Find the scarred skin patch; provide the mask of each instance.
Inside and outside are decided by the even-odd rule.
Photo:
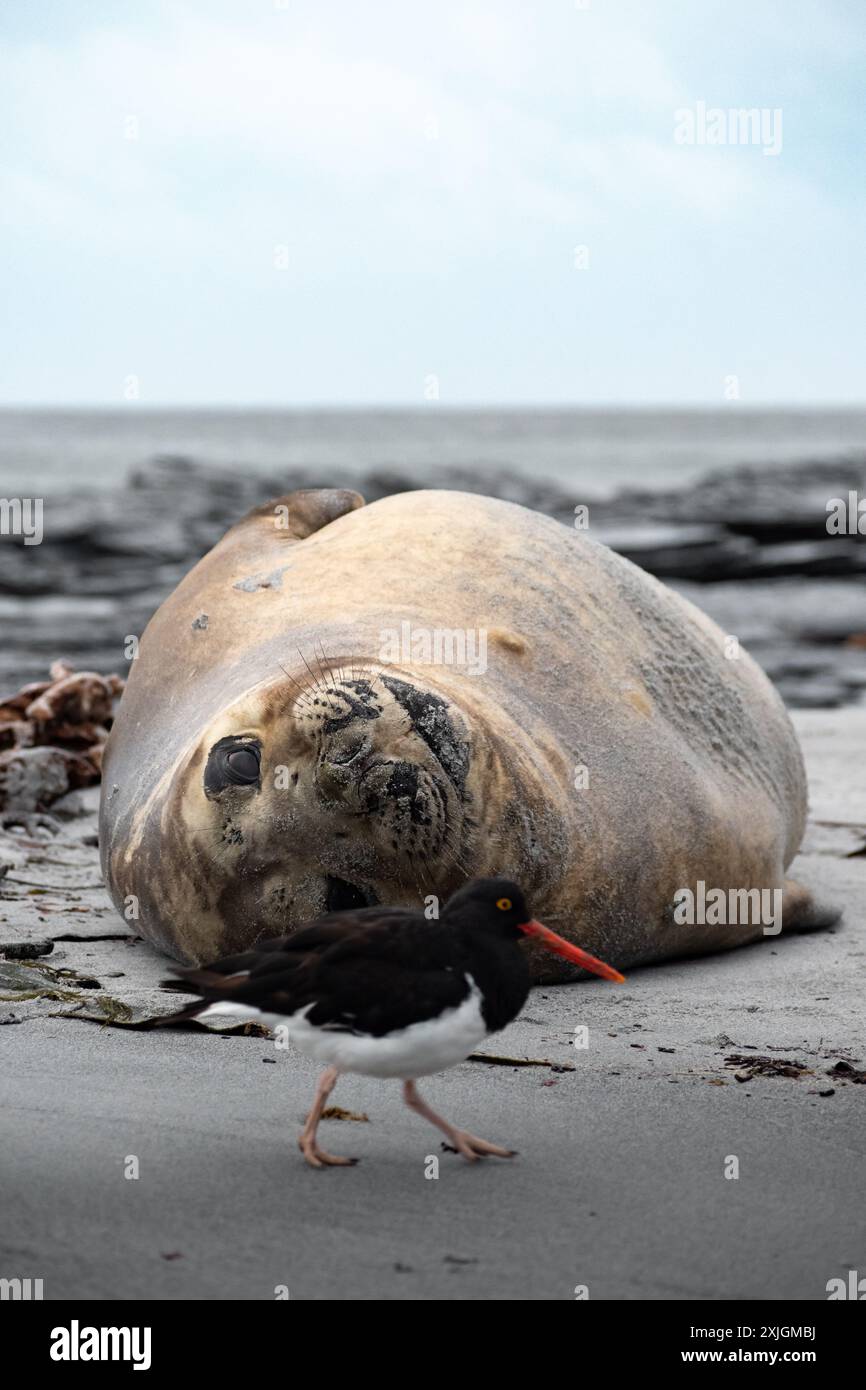
[[[652,713],[652,704],[645,691],[634,687],[630,687],[623,691],[625,700],[640,714],[649,717]]]
[[[528,644],[525,638],[515,633],[499,628],[493,628],[488,631],[488,642],[499,646],[505,650],[516,655],[525,655],[528,651]]]

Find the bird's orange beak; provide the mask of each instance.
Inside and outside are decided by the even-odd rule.
[[[588,953],[573,945],[535,919],[520,924],[520,929],[527,935],[537,940],[549,951],[605,979],[619,983],[625,983],[625,977],[614,969]]]

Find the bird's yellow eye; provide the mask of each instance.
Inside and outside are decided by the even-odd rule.
[[[506,897],[504,897],[497,900],[496,905],[499,910],[506,911],[510,910],[512,907],[512,900]]]

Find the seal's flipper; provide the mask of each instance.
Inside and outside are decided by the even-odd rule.
[[[276,498],[254,509],[243,518],[242,524],[256,518],[268,518],[288,540],[303,540],[338,518],[364,506],[364,498],[356,491],[332,488],[298,490]]]
[[[795,880],[785,878],[783,887],[782,910],[782,929],[784,933],[797,932],[807,932],[827,929],[837,924],[842,916],[842,910],[831,904],[817,902],[809,889]]]

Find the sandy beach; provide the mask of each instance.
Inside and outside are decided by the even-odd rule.
[[[127,934],[98,883],[93,788],[54,808],[59,814],[3,827],[0,936],[6,944],[54,943],[49,955],[0,962],[5,1061],[0,1086],[8,1126],[4,1160],[6,1208],[0,1255],[5,1273],[44,1279],[46,1299],[272,1299],[283,1284],[294,1299],[572,1300],[579,1285],[594,1299],[823,1299],[828,1280],[864,1266],[863,1166],[866,1045],[861,983],[866,946],[866,802],[857,755],[866,742],[866,709],[795,712],[810,775],[811,821],[794,874],[846,909],[843,924],[828,932],[769,941],[722,955],[635,971],[623,988],[599,982],[534,990],[522,1017],[486,1049],[513,1062],[470,1061],[425,1084],[432,1102],[520,1151],[513,1163],[466,1166],[401,1106],[397,1084],[346,1077],[333,1103],[369,1119],[326,1122],[328,1146],[361,1157],[357,1169],[315,1172],[305,1167],[294,1145],[316,1071],[312,1063],[260,1036],[134,1029],[135,1020],[176,1007],[178,997],[158,989],[168,962],[143,941]],[[588,1048],[574,1048],[574,1029],[588,1026]],[[425,1178],[430,1156],[439,1158],[439,1178]],[[723,1176],[732,1156],[740,1160],[737,1180]]]

